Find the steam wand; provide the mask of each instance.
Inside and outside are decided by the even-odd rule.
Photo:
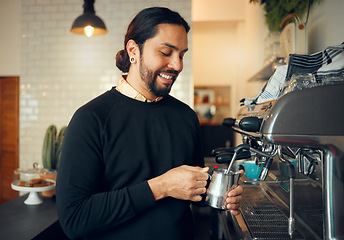
[[[248,151],[250,150],[250,146],[247,144],[240,144],[242,145],[238,145],[235,149],[234,147],[234,153],[231,161],[230,162],[228,167],[226,171],[225,170],[225,174],[229,173],[232,166],[236,158],[238,153],[243,150],[247,150]]]
[[[288,233],[291,237],[292,236],[295,229],[294,209],[294,189],[295,173],[295,169],[293,165],[292,165],[290,161],[283,158],[282,150],[282,146],[278,146],[278,155],[281,161],[287,164],[288,166],[288,173],[290,184],[290,194],[289,198],[290,203],[289,210],[288,229]]]

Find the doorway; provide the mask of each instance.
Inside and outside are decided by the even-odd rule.
[[[13,171],[19,167],[19,77],[0,77],[0,204],[6,202],[15,198],[19,195],[17,191],[12,190],[11,183],[13,180]]]

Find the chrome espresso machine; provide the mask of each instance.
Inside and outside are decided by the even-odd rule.
[[[344,239],[344,83],[320,86],[287,93],[275,100],[242,107],[235,119],[225,118],[222,124],[231,128],[242,135],[243,143],[233,149],[214,149],[214,155],[217,163],[242,162],[249,159],[254,160],[256,164],[263,167],[258,178],[253,180],[244,176],[240,178],[240,183],[244,188],[243,201],[240,208],[241,212],[237,217],[225,212],[226,225],[223,230],[227,239]]]

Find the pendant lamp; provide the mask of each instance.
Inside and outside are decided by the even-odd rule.
[[[71,32],[77,34],[84,34],[89,37],[93,36],[94,35],[99,35],[106,34],[107,32],[106,27],[102,19],[95,15],[94,4],[95,0],[84,0],[84,4],[83,6],[84,10],[83,14],[76,18],[72,25]]]

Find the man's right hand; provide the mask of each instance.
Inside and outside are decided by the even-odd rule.
[[[206,193],[206,188],[208,176],[207,171],[210,169],[207,167],[203,168],[184,165],[179,167],[174,168],[159,176],[155,178],[148,180],[148,183],[155,198],[157,200],[167,197],[172,197],[178,199],[194,201],[200,201],[203,199],[200,195]]]

